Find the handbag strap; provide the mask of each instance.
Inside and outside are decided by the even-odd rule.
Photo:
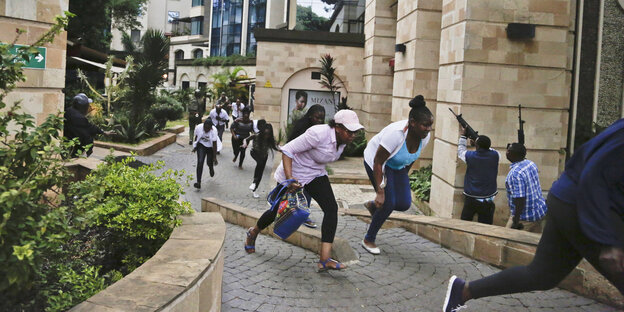
[[[276,203],[279,203],[281,198],[284,194],[285,191],[287,190],[289,185],[295,182],[297,180],[292,179],[288,179],[283,181],[278,185],[269,193],[267,197],[267,203],[268,201],[271,205],[271,210],[273,210],[277,207]]]

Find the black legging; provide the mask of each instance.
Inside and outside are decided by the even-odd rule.
[[[255,183],[255,189],[252,191],[256,191],[258,189],[268,158],[268,152],[266,155],[262,155],[255,150],[253,148],[250,152],[251,157],[257,162],[256,167],[255,167],[253,183]]]
[[[304,186],[304,191],[308,199],[310,197],[317,201],[317,202],[324,213],[321,229],[322,235],[321,241],[325,243],[333,243],[337,226],[337,211],[338,209],[334,194],[327,175],[324,175],[316,178]],[[275,220],[277,212],[270,210],[265,211],[256,224],[261,230],[266,228]]]
[[[560,200],[549,193],[547,200],[548,211],[546,223],[533,260],[529,265],[510,268],[495,274],[469,283],[469,289],[473,298],[477,298],[538,290],[547,290],[555,287],[576,267],[582,258],[586,259],[624,295],[624,275],[610,273],[601,268],[598,259],[602,245],[590,240],[583,234],[579,224],[576,207]]]
[[[232,135],[231,140],[234,154],[235,158],[238,154],[239,156],[239,166],[242,166],[245,156],[246,148],[243,148],[242,146],[244,139],[245,139],[249,136],[248,132],[246,135],[238,135],[239,137],[237,140],[236,135]]]
[[[202,177],[204,159],[210,170],[210,176],[212,177],[214,176],[213,159],[213,149],[205,146],[199,142],[197,145],[197,166],[196,171],[197,177],[197,181],[200,182]]]

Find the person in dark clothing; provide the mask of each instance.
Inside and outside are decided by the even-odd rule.
[[[246,147],[243,147],[243,140],[250,136],[251,133],[253,133],[253,121],[249,118],[250,114],[249,109],[243,109],[242,113],[242,117],[235,120],[232,124],[230,128],[231,134],[232,134],[231,139],[234,155],[233,162],[236,162],[237,158],[239,158],[239,163],[238,167],[241,168],[245,157]]]
[[[194,140],[194,133],[196,126],[202,123],[202,118],[205,112],[205,101],[203,97],[200,89],[195,89],[194,96],[191,100],[188,106],[189,135],[189,145],[192,145]]]
[[[492,224],[495,207],[494,198],[497,193],[497,186],[496,181],[498,173],[498,167],[500,156],[496,150],[490,148],[491,142],[488,136],[480,135],[475,142],[476,147],[476,151],[467,151],[466,146],[467,139],[465,135],[465,129],[461,127],[460,134],[461,134],[458,145],[458,157],[467,164],[467,167],[464,182],[464,197],[465,201],[461,215],[461,220],[472,221],[475,214],[478,214],[478,222],[488,224]]]
[[[463,307],[466,301],[489,296],[550,289],[557,285],[585,258],[624,295],[624,119],[620,119],[598,135],[580,147],[566,164],[565,170],[558,180],[553,183],[547,198],[547,221],[533,260],[529,265],[510,268],[495,274],[469,283],[455,276],[451,277],[443,307],[446,312],[457,311]]]
[[[246,148],[249,142],[253,140],[253,145],[250,154],[256,162],[253,181],[249,188],[253,192],[252,194],[254,198],[258,198],[260,196],[256,193],[264,171],[269,154],[269,150],[273,150],[278,151],[279,149],[275,141],[272,124],[267,124],[265,120],[262,119],[258,121],[258,128],[259,132],[252,135],[247,138],[245,143],[242,148]]]
[[[323,106],[319,104],[315,104],[309,108],[305,115],[299,119],[294,122],[293,127],[289,134],[288,133],[287,142],[289,142],[300,136],[302,134],[310,127],[319,124],[323,124],[325,120],[325,110]]]
[[[319,124],[323,124],[325,120],[325,108],[319,104],[315,104],[309,108],[305,115],[295,121],[292,129],[288,135],[287,139],[287,143],[295,139],[307,131],[311,127]],[[317,225],[312,219],[308,218],[304,223],[305,226],[311,228],[316,228]],[[306,101],[307,99],[307,92],[306,94]]]
[[[68,140],[72,140],[77,137],[79,141],[79,146],[73,146],[70,151],[70,157],[73,158],[80,156],[81,152],[85,149],[87,145],[90,145],[86,151],[87,156],[91,156],[92,152],[94,137],[101,134],[111,134],[108,132],[104,132],[98,127],[89,122],[86,116],[89,108],[89,104],[93,101],[83,93],[78,93],[72,100],[72,106],[67,109],[64,114],[65,123],[64,126],[64,137]]]

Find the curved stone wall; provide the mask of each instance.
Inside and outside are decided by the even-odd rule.
[[[71,311],[176,311],[221,311],[221,294],[224,258],[223,249],[226,229],[224,220],[219,213],[196,213],[182,217],[183,223],[173,231],[170,237],[153,257],[127,276],[70,310]]]

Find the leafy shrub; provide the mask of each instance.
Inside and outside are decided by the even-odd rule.
[[[364,131],[358,131],[353,141],[346,146],[344,150],[343,155],[349,157],[359,157],[363,156],[364,149],[366,148],[367,142]]]
[[[249,55],[243,56],[238,54],[234,54],[229,56],[214,56],[197,59],[193,60],[193,65],[200,66],[225,66],[248,65],[256,65],[256,59],[255,55]]]
[[[143,260],[152,256],[168,238],[173,228],[182,222],[177,218],[180,214],[192,212],[189,202],[178,202],[179,195],[183,193],[183,188],[176,180],[184,176],[184,171],[167,170],[158,176],[150,171],[163,169],[164,163],[160,162],[155,165],[144,166],[134,169],[126,165],[136,159],[130,157],[114,164],[110,158],[107,163],[100,166],[83,181],[71,185],[70,194],[77,199],[73,202],[77,210],[84,212],[89,223],[107,230],[94,244],[99,245],[106,245],[113,258],[120,263],[130,268],[140,265]]]
[[[4,100],[5,96],[15,88],[15,84],[26,79],[22,69],[23,61],[27,61],[38,52],[34,47],[24,46],[17,49],[17,55],[9,52],[13,44],[1,44],[0,49],[0,128],[0,206],[0,297],[0,310],[18,300],[29,300],[37,279],[42,275],[42,267],[46,257],[55,257],[59,252],[59,246],[73,233],[67,221],[65,208],[59,205],[59,201],[63,199],[58,187],[67,179],[68,173],[63,164],[61,155],[66,155],[67,147],[62,141],[61,131],[63,127],[63,118],[58,115],[49,115],[42,124],[36,126],[33,116],[20,111],[19,103],[14,103],[8,110]],[[68,17],[57,17],[55,25],[37,41],[33,45],[40,46],[53,41],[55,35],[59,34],[67,24]],[[68,11],[65,16],[73,16]]]
[[[432,171],[432,166],[430,165],[426,167],[422,167],[412,173],[409,178],[410,180],[410,187],[413,192],[418,200],[428,202],[430,198],[431,181]]]
[[[181,119],[184,113],[184,108],[175,98],[171,97],[164,97],[162,96],[157,98],[157,103],[150,108],[150,115],[154,117],[159,128],[159,129],[163,129],[165,126],[167,121],[171,121]]]
[[[79,271],[65,265],[60,273],[59,283],[56,286],[61,289],[55,290],[56,294],[52,294],[47,297],[47,305],[46,312],[50,312],[65,311],[94,295],[116,281],[122,278],[122,274],[118,271],[111,271],[105,276],[100,276],[100,271],[101,267],[97,266],[92,266],[86,265]]]

